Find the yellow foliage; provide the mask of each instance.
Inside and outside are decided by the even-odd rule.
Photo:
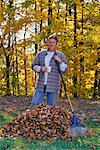
[[[4,65],[0,71],[0,75],[5,77],[2,79],[0,79],[0,84],[6,85],[6,72],[7,74],[6,67],[6,56],[9,55],[10,67],[10,83],[12,83],[17,87],[19,81],[22,93],[25,93],[25,77],[28,84],[27,86],[28,90],[28,94],[31,94],[33,89],[35,85],[35,75],[32,70],[31,67],[34,57],[30,52],[29,54],[28,48],[33,49],[33,53],[41,48],[47,48],[47,41],[46,43],[47,38],[50,34],[54,34],[58,36],[59,42],[58,49],[63,52],[66,56],[68,63],[69,69],[67,77],[65,75],[65,80],[68,80],[68,90],[70,91],[70,95],[77,91],[80,96],[90,96],[90,92],[94,86],[94,82],[97,77],[95,77],[95,71],[99,69],[100,65],[96,60],[98,59],[98,51],[100,35],[99,34],[100,29],[99,24],[99,11],[98,7],[99,3],[98,2],[90,3],[86,4],[86,3],[79,0],[73,1],[77,3],[76,4],[77,17],[76,20],[76,35],[74,30],[75,28],[74,11],[73,2],[69,2],[66,8],[66,1],[55,1],[57,0],[52,1],[50,8],[48,0],[37,0],[28,2],[18,4],[17,0],[16,3],[11,9],[9,6],[9,2],[0,3],[0,19],[0,24],[1,30],[0,32],[2,40],[0,39],[2,43],[0,48],[0,52],[4,51],[3,52],[1,60]],[[74,79],[76,75],[77,81],[76,88],[74,85]],[[72,11],[70,16],[69,9],[70,3],[71,3]],[[76,37],[77,49],[75,46],[75,35]],[[83,30],[82,27],[82,12],[83,14]],[[52,22],[48,25],[48,19]],[[13,71],[15,71],[15,75],[13,75]],[[51,7],[51,12],[48,12]],[[10,84],[11,88],[14,85]],[[12,82],[14,77],[14,83]],[[26,76],[25,73],[25,68],[26,70]],[[93,94],[91,91],[91,95]],[[18,72],[18,77],[17,75]]]

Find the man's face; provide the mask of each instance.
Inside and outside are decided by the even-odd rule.
[[[57,47],[57,41],[53,39],[49,39],[48,42],[48,46],[50,50],[55,50]]]

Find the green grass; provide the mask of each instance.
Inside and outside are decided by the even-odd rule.
[[[99,143],[97,142],[99,142],[96,137],[92,137],[90,138],[86,137],[82,138],[84,137],[77,137],[72,140],[64,141],[60,139],[59,139],[55,141],[50,142],[48,141],[31,141],[23,139],[18,139],[10,138],[0,139],[0,150],[6,150],[4,149],[10,150],[14,150],[12,149],[17,150],[93,150],[91,149],[95,150],[99,150],[100,146],[99,148]]]
[[[93,136],[85,137],[87,136],[82,137],[78,137],[71,139],[70,139],[67,141],[66,141],[59,139],[56,140],[51,142],[47,140],[41,141],[36,140],[34,141],[24,139],[14,138],[0,138],[0,150],[100,150],[99,143],[100,145],[99,134],[100,130],[99,129],[99,122],[91,119],[90,119],[86,121],[86,125],[91,129],[93,130],[94,134]],[[2,123],[8,123],[11,117],[15,117],[17,115],[9,114],[3,114],[3,112],[0,116],[1,120],[1,126],[2,128]]]
[[[0,114],[0,128],[2,128],[2,124],[7,123],[11,120],[11,119],[16,117],[16,114],[12,113],[6,113],[6,114],[2,112]]]

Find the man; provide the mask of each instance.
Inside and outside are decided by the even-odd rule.
[[[68,68],[65,55],[59,51],[57,49],[57,45],[58,41],[57,37],[53,36],[50,36],[48,39],[48,49],[45,51],[43,51],[39,52],[34,61],[32,65],[32,69],[37,72],[38,72],[39,76],[37,81],[36,88],[34,96],[32,100],[31,107],[35,106],[33,105],[37,105],[42,102],[43,102],[43,99],[46,92],[47,96],[47,103],[51,105],[54,105],[56,103],[57,93],[60,88],[60,84],[59,82],[60,78],[58,68],[56,62],[57,61],[59,65],[60,69],[62,72],[66,72],[67,68]]]

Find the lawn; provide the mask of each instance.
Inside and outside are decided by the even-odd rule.
[[[34,140],[34,141],[23,139],[8,137],[10,138],[0,138],[0,150],[100,150],[100,142],[99,138],[100,132],[99,125],[98,102],[93,102],[87,101],[89,102],[84,102],[82,101],[81,105],[84,105],[84,109],[83,110],[84,114],[85,122],[84,122],[90,131],[91,131],[89,135],[87,136],[82,137],[78,137],[71,139],[69,139],[66,141],[59,139],[58,139],[54,141],[50,141],[47,139],[43,141]],[[14,118],[20,113],[24,111],[24,109],[22,109],[19,111],[14,111],[10,109],[10,111],[9,111],[6,109],[2,109],[0,112],[0,127],[2,130],[2,124],[6,123],[8,122]],[[79,112],[79,107],[77,109]],[[80,112],[81,114],[81,111]]]

